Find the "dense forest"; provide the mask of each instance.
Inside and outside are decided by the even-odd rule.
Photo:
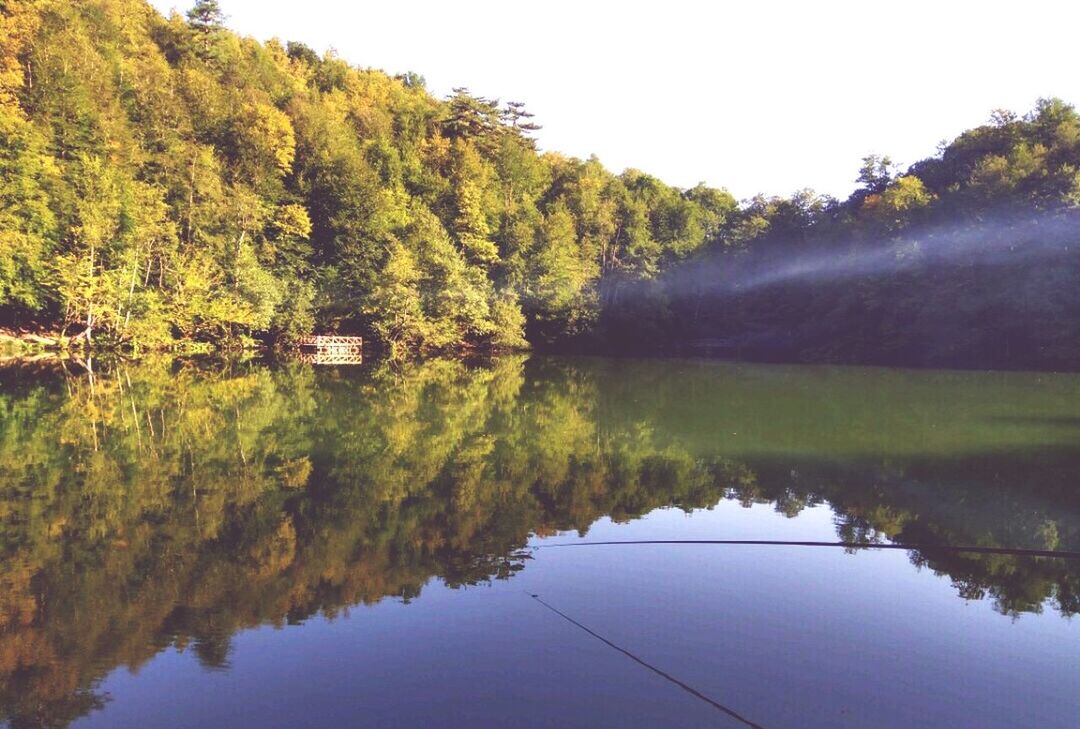
[[[136,670],[169,646],[190,649],[204,666],[227,666],[234,632],[260,624],[285,625],[318,614],[335,616],[354,605],[417,597],[433,578],[456,588],[511,577],[528,565],[530,536],[575,529],[584,535],[601,516],[624,522],[662,507],[704,508],[725,499],[794,517],[808,507],[830,507],[840,540],[912,543],[911,562],[945,576],[964,600],[990,600],[998,612],[1021,620],[1030,612],[1080,613],[1080,567],[1075,560],[952,552],[934,545],[972,545],[1061,550],[1080,550],[1080,499],[1074,487],[1076,378],[1066,375],[1029,376],[1010,373],[936,373],[586,358],[531,358],[513,354],[478,365],[443,357],[363,368],[321,368],[290,360],[269,368],[257,362],[144,359],[67,374],[55,358],[40,371],[0,366],[0,721],[17,727],[61,727],[103,703],[96,681],[120,665]]]
[[[258,41],[227,31],[218,1],[200,0],[186,13],[163,17],[143,0],[3,0],[0,14],[0,325],[16,332],[49,331],[99,346],[145,349],[188,343],[280,343],[310,331],[364,334],[392,354],[527,346],[614,350],[675,350],[796,359],[1060,365],[1080,364],[1080,266],[1071,211],[1080,203],[1080,114],[1060,100],[1043,100],[1023,118],[1004,111],[904,170],[878,155],[865,158],[857,191],[843,202],[802,190],[789,197],[737,201],[723,189],[672,187],[636,169],[614,174],[598,162],[538,151],[532,115],[520,101],[498,102],[459,88],[446,100],[433,97],[421,76],[358,68],[296,42]]]

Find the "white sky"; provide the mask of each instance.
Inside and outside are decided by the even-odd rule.
[[[550,0],[528,3],[509,0],[286,0],[220,0],[232,29],[263,40],[274,37],[305,42],[319,52],[332,47],[350,63],[397,73],[412,70],[424,75],[432,92],[441,96],[460,85],[487,97],[525,101],[543,128],[539,133],[540,147],[582,157],[595,153],[614,171],[634,166],[682,187],[703,181],[745,198],[759,192],[784,195],[804,186],[843,197],[852,190],[861,157],[872,152],[887,154],[905,165],[934,153],[937,143],[985,121],[994,107],[1027,112],[1041,95],[1080,103],[1080,77],[1076,36],[1080,23],[1080,1],[877,0],[812,2],[681,0],[647,3],[599,0]],[[160,10],[187,9],[194,0],[151,0]]]

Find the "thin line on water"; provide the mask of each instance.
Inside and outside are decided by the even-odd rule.
[[[668,673],[647,662],[633,653],[609,640],[545,601],[536,594],[525,592],[535,601],[573,625],[639,664],[677,686],[688,693],[744,725],[753,729],[765,729],[760,725],[753,722]]]
[[[533,550],[560,547],[636,545],[732,545],[765,546],[836,547],[856,549],[877,549],[935,551],[933,550],[967,553],[1074,559],[1080,558],[1080,552],[1074,551],[1046,550],[976,546],[926,545],[894,543],[806,541],[755,540],[642,540],[567,542],[532,545]]]

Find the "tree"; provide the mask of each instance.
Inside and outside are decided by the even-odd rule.
[[[48,189],[60,174],[55,162],[46,152],[45,140],[15,105],[0,102],[0,312],[7,308],[14,316],[39,310],[47,305],[52,297],[47,264],[55,247],[58,231],[58,222],[49,201]]]
[[[200,39],[199,52],[205,61],[220,61],[219,54],[215,41],[221,36],[224,29],[224,23],[225,17],[220,7],[218,0],[196,0],[195,4],[186,14],[189,26]]]
[[[864,200],[863,207],[874,218],[894,231],[914,222],[916,212],[928,206],[933,201],[933,195],[929,193],[921,179],[914,175],[905,175],[895,179],[880,194],[870,195]]]
[[[201,34],[206,35],[222,29],[224,27],[225,17],[218,0],[196,0],[195,5],[185,13],[190,26]]]
[[[535,148],[535,141],[531,136],[543,128],[530,120],[534,117],[533,113],[526,111],[524,102],[509,101],[500,113],[502,123],[508,127],[512,133],[525,140],[529,148]]]
[[[547,212],[541,231],[540,241],[526,279],[530,312],[538,322],[541,336],[550,341],[561,334],[581,332],[594,314],[591,287],[599,273],[597,262],[584,257],[578,243],[575,221],[566,203],[558,200]]]
[[[863,158],[857,181],[870,193],[881,193],[893,179],[895,172],[895,166],[890,157],[872,154]]]
[[[232,344],[286,339],[314,329],[361,333],[400,352],[506,347],[525,329],[538,343],[635,347],[646,341],[767,339],[790,357],[910,357],[921,348],[938,353],[1002,347],[1036,361],[1080,356],[1067,334],[1079,278],[1066,235],[1080,200],[1080,114],[1061,99],[1044,99],[1023,116],[1000,111],[902,173],[889,158],[870,154],[859,172],[860,188],[843,202],[802,190],[785,197],[757,196],[739,204],[726,192],[700,185],[685,191],[635,169],[615,175],[594,158],[582,160],[536,150],[534,117],[519,100],[503,104],[460,88],[443,100],[430,95],[419,76],[353,67],[330,51],[322,56],[300,43],[260,42],[228,32],[218,0],[198,0],[187,14],[163,18],[142,0],[21,0],[0,9],[0,325],[89,332],[97,346],[166,347],[191,339]],[[989,234],[998,250],[1031,251],[1030,261],[1054,261],[1054,277],[1012,258],[999,276],[967,257],[963,276],[890,270],[890,245],[920,245],[978,227],[991,218],[1051,215],[1040,234],[1006,242]],[[858,270],[863,256],[890,275],[862,275],[855,285],[824,287],[811,275]],[[656,337],[634,334],[648,326]]]
[[[444,135],[450,139],[469,140],[486,154],[493,154],[498,144],[498,139],[504,132],[498,101],[471,94],[467,88],[460,87],[454,89],[447,102],[446,116],[441,125]]]
[[[421,274],[414,255],[400,244],[395,244],[378,278],[378,282],[370,298],[368,314],[372,319],[375,331],[382,341],[388,345],[390,356],[396,358],[418,349],[423,350],[427,333],[427,323],[422,309],[419,288]]]

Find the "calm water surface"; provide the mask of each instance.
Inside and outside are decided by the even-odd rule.
[[[741,365],[696,361],[515,357],[479,364],[437,360],[405,366],[321,367],[300,363],[166,361],[59,368],[47,365],[0,368],[0,724],[15,727],[261,727],[422,726],[606,727],[1077,726],[1080,701],[1080,559],[953,551],[955,545],[1080,552],[1080,376]],[[872,542],[911,545],[909,550],[703,544],[555,546],[583,542],[672,539]]]

